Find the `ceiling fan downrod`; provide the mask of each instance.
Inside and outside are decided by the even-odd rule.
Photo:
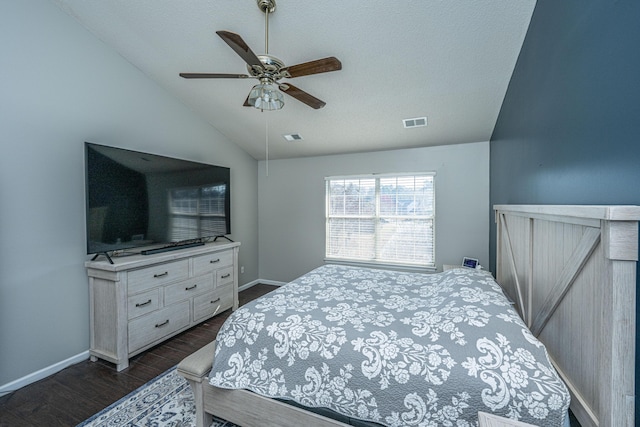
[[[257,4],[259,8],[265,15],[265,55],[268,55],[269,51],[268,47],[269,23],[269,14],[275,12],[276,4],[275,0],[257,0]]]

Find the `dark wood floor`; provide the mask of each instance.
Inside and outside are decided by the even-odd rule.
[[[178,364],[182,359],[215,339],[219,328],[232,311],[229,310],[180,334],[165,342],[132,358],[128,368],[118,373],[115,369],[115,365],[100,360],[96,362],[85,361],[71,366],[47,378],[22,388],[11,394],[0,398],[0,426],[18,427],[23,426],[74,426],[88,418],[170,368]],[[241,305],[275,289],[275,286],[257,285],[243,291],[239,295]]]

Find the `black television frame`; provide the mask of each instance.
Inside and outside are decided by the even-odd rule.
[[[216,165],[89,142],[85,142],[85,217],[87,254],[105,255],[111,263],[111,256],[139,253],[144,255],[195,246],[220,237],[230,240],[227,235],[231,233],[231,177],[230,168]],[[212,215],[218,224],[223,217],[224,224],[214,231],[208,232],[199,225],[195,236],[183,239],[175,239],[168,235],[168,223],[170,219],[168,190],[200,187],[212,191],[214,186],[224,185],[224,214]],[[121,233],[127,236],[125,240],[112,237]],[[96,215],[101,209],[107,212],[98,214],[102,217],[96,223]],[[205,215],[198,212],[198,225]],[[95,241],[97,230],[100,238]],[[135,248],[141,251],[130,251]],[[155,246],[148,249],[141,248]]]

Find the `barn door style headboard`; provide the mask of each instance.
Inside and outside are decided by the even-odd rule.
[[[638,258],[638,222],[640,218],[640,206],[522,205],[496,205],[497,239],[496,278],[531,330],[546,346],[553,363],[572,393],[571,408],[582,426],[634,426],[636,266]]]

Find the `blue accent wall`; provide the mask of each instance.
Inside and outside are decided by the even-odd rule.
[[[490,204],[640,204],[640,0],[538,0],[528,31],[490,142]],[[491,269],[495,272],[495,224],[491,225],[490,239]],[[636,398],[636,420],[640,418]],[[636,371],[640,373],[640,364],[636,363]],[[639,381],[636,375],[636,396]]]

